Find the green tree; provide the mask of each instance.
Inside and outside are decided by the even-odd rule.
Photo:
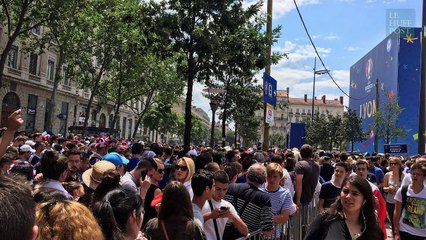
[[[275,133],[271,135],[270,139],[271,145],[272,145],[276,146],[280,148],[284,148],[285,147],[286,139],[284,135],[277,133]]]
[[[343,117],[343,125],[342,123],[344,134],[344,138],[346,141],[351,143],[351,151],[353,151],[353,146],[355,142],[360,142],[365,140],[366,139],[366,135],[362,128],[362,119],[358,117],[356,110],[353,110],[348,108],[346,113],[345,111]]]
[[[385,101],[379,108],[375,115],[375,124],[376,134],[388,144],[394,139],[400,137],[405,137],[407,132],[412,129],[405,129],[403,126],[397,125],[398,117],[402,113],[404,109],[399,106],[398,101],[398,97],[395,98],[393,92],[388,92],[384,94],[386,95],[388,101]]]

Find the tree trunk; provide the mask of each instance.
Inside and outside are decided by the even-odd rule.
[[[226,124],[227,114],[227,110],[226,101],[224,104],[222,119],[222,138],[221,143],[222,141],[222,147],[225,147],[226,141]]]
[[[87,131],[87,127],[88,121],[91,116],[90,115],[90,109],[93,102],[94,97],[97,93],[97,91],[99,84],[100,80],[101,80],[104,69],[104,67],[102,66],[97,76],[96,77],[93,87],[91,90],[90,98],[89,99],[85,113],[85,120],[83,126],[83,135],[86,135]]]
[[[135,125],[135,129],[134,129],[132,137],[135,138],[138,129],[147,111],[149,106],[153,103],[151,101],[152,99],[154,91],[153,93],[153,91],[149,93],[145,101],[144,108],[139,115],[138,119]]]
[[[58,63],[56,67],[56,69],[53,86],[49,103],[48,109],[51,109],[47,112],[46,123],[46,129],[44,130],[51,131],[52,131],[53,127],[53,121],[55,114],[56,99],[57,91],[59,84],[61,80],[62,65],[64,64],[65,58],[65,54],[63,46],[60,46],[59,51],[59,58]]]
[[[192,122],[192,102],[193,86],[195,71],[194,53],[191,51],[189,54],[188,64],[187,75],[187,90],[185,108],[185,118],[184,139],[184,144],[183,146],[185,151],[189,151],[190,149],[191,138]]]

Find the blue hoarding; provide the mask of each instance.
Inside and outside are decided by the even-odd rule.
[[[350,94],[349,107],[357,112],[358,116],[363,120],[363,130],[369,133],[366,141],[354,145],[354,149],[348,149],[349,151],[374,152],[374,138],[375,134],[373,127],[375,119],[376,107],[376,89],[375,84],[378,79],[379,105],[397,98],[399,99],[399,106],[404,109],[399,118],[397,125],[405,127],[406,137],[402,138],[393,139],[391,144],[398,143],[406,143],[408,146],[408,154],[417,154],[417,140],[419,105],[420,65],[421,46],[420,45],[420,28],[398,28],[350,68]],[[379,135],[379,152],[384,152],[384,139]]]
[[[277,99],[276,100],[277,92],[277,81],[265,72],[264,71],[263,78],[264,89],[263,92],[264,102],[265,102],[275,107]]]

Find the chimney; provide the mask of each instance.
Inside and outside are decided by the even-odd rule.
[[[307,94],[304,94],[304,101],[307,102]]]
[[[286,91],[287,89],[287,98],[289,98],[289,87],[287,87]]]
[[[343,96],[340,96],[340,104],[343,105]]]
[[[323,103],[325,104],[326,102],[326,95],[323,95],[322,98]]]

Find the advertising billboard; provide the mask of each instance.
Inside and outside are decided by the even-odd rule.
[[[377,101],[380,106],[386,102],[398,99],[399,105],[403,109],[396,124],[404,127],[405,137],[392,139],[390,144],[407,143],[408,154],[417,154],[417,138],[419,111],[419,98],[421,49],[420,40],[421,37],[420,28],[398,28],[350,68],[350,91],[349,108],[356,111],[358,115],[363,121],[362,127],[368,134],[367,139],[363,142],[355,144],[353,149],[347,151],[374,152],[374,137],[376,133],[373,128],[375,122],[376,106]],[[384,152],[384,146],[385,142],[383,136],[379,136],[379,152]],[[376,94],[376,83],[377,81],[378,94]]]

